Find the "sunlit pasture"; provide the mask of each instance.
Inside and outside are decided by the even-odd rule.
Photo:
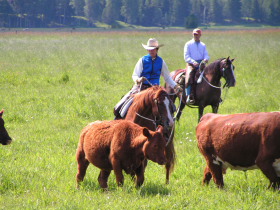
[[[176,123],[175,140],[175,147],[177,154],[177,161],[168,186],[165,182],[165,168],[150,161],[146,170],[144,184],[140,189],[136,189],[132,180],[126,174],[124,187],[118,188],[115,181],[115,175],[111,173],[108,192],[103,192],[98,185],[97,178],[99,171],[95,166],[89,166],[85,180],[79,190],[76,189],[75,177],[77,170],[75,154],[81,129],[89,123],[96,120],[112,120],[114,106],[133,84],[131,76],[137,60],[147,53],[140,43],[145,44],[150,37],[155,37],[164,47],[160,48],[159,54],[166,62],[170,71],[185,67],[183,56],[184,43],[192,38],[191,31],[176,30],[178,31],[122,31],[86,32],[0,32],[0,81],[1,93],[0,108],[5,109],[4,118],[6,127],[13,140],[12,145],[4,146],[0,145],[0,209],[207,209],[280,209],[280,193],[266,189],[270,181],[258,170],[244,172],[228,170],[224,176],[225,186],[223,190],[218,189],[212,181],[209,186],[201,186],[205,162],[197,147],[195,132],[198,116],[197,109],[185,108],[180,121]],[[216,30],[203,30],[202,40],[207,46],[211,58],[210,62],[222,57],[234,58],[236,86],[222,93],[224,101],[219,110],[220,114],[228,114],[246,112],[261,112],[280,111],[280,75],[279,66],[280,44],[280,29],[234,30],[230,31]],[[204,112],[211,112],[210,106]]]

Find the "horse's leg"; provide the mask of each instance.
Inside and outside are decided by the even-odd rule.
[[[176,113],[176,119],[178,122],[182,114],[183,109],[184,109],[186,104],[182,101],[180,101],[179,108],[178,109],[178,113]]]
[[[165,166],[166,170],[166,184],[169,184],[169,180],[170,174],[174,168],[174,167],[176,156],[174,145],[173,136],[174,138],[174,131],[171,138],[171,140],[165,149],[166,159],[167,157],[167,162]]]
[[[79,147],[76,154],[76,158],[78,163],[78,173],[76,175],[77,188],[79,188],[79,183],[83,181],[86,173],[87,168],[89,164],[89,161],[85,158],[85,154],[83,150],[80,148]]]
[[[101,170],[99,176],[98,175],[98,180],[100,187],[104,189],[108,188],[108,183],[107,185],[109,174],[110,176],[111,171]]]
[[[220,104],[215,104],[217,105],[212,105],[212,113],[218,113],[219,105]]]
[[[200,120],[203,115],[204,110],[204,106],[199,105],[199,109],[198,118],[198,122],[200,122]]]

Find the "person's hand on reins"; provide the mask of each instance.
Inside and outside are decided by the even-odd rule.
[[[147,80],[145,77],[141,77],[137,79],[136,82],[138,85],[142,83]]]
[[[178,95],[182,94],[183,90],[181,86],[178,84],[174,86],[174,90],[176,95]]]

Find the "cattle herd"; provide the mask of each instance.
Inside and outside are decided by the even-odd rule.
[[[270,182],[269,188],[280,190],[280,112],[260,112],[258,113],[244,113],[228,115],[214,114],[210,113],[203,116],[196,128],[196,135],[199,149],[205,159],[207,164],[204,171],[203,183],[208,184],[212,177],[216,185],[221,188],[224,186],[223,177],[227,168],[244,171],[252,169],[260,169]],[[163,127],[159,126],[155,132],[127,120],[114,120],[112,121],[98,121],[91,123],[82,130],[76,154],[78,165],[78,172],[76,176],[77,188],[84,177],[90,162],[101,170],[98,179],[101,188],[108,188],[107,180],[112,170],[114,171],[118,186],[123,185],[124,180],[123,171],[135,178],[137,188],[142,185],[144,181],[144,172],[148,159],[161,165],[166,164],[165,150],[166,140],[163,134]],[[4,128],[3,109],[0,113],[0,144],[5,145],[10,144],[12,140]]]

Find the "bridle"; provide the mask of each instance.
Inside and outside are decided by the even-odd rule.
[[[220,89],[224,89],[226,84],[227,84],[227,80],[226,83],[222,86],[217,86],[213,85],[205,78],[204,73],[204,69],[201,73],[200,71],[201,76],[208,85],[214,88]],[[222,70],[222,77],[225,78],[226,78],[225,75],[225,71],[226,71],[230,68],[227,68],[223,67]]]
[[[157,107],[157,111],[155,111],[156,112],[158,112],[158,114],[154,113],[154,111],[154,110],[153,109],[153,113],[152,113],[154,117],[154,119],[151,119],[146,117],[142,115],[137,112],[136,111],[136,115],[143,119],[147,120],[153,123],[155,127],[155,129],[160,125],[162,125],[165,129],[166,127],[166,126],[164,122],[162,120],[163,118],[158,110],[159,110],[157,100],[154,100],[153,103],[155,103]]]
[[[159,118],[157,118],[157,117],[153,112],[154,119],[151,119],[144,116],[136,112],[136,115],[143,119],[147,120],[153,123],[155,127],[155,131],[156,129],[159,125],[161,125],[166,129],[168,129],[164,122],[162,121],[163,117],[159,114],[161,113],[158,110],[159,115],[158,114]],[[170,142],[171,142],[175,126],[175,122],[172,127],[171,133],[168,138],[166,145],[167,147]],[[155,102],[157,106],[157,111],[158,109],[159,110],[157,100],[154,100],[154,104]],[[146,80],[151,86],[155,86],[153,85],[147,80]],[[143,83],[144,82],[141,82],[140,87],[140,91]],[[175,117],[173,117],[174,122],[175,121]]]

